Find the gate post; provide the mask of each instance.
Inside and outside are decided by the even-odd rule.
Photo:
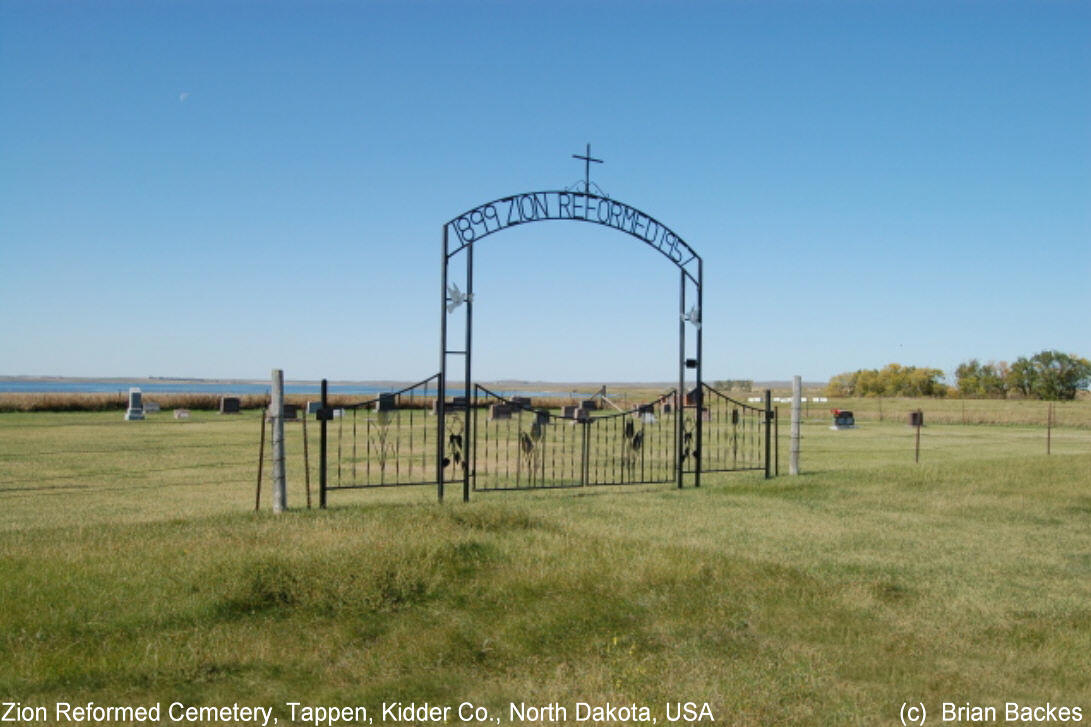
[[[686,399],[685,384],[685,322],[685,286],[686,278],[684,268],[680,272],[679,305],[679,383],[675,411],[676,419],[675,423],[677,480],[677,488],[682,490],[684,481],[684,411]]]
[[[327,431],[328,391],[328,383],[326,379],[321,379],[320,407],[319,414],[320,424],[319,485],[319,507],[325,510],[327,503]]]
[[[771,405],[771,389],[765,389],[764,394],[764,463],[765,479],[771,478],[771,459],[770,455],[771,441],[771,430],[770,425],[773,415]]]

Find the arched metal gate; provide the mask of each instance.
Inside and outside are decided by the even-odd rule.
[[[707,386],[702,379],[702,259],[682,238],[661,222],[631,205],[592,192],[588,171],[581,191],[553,190],[512,195],[481,204],[449,220],[442,228],[439,373],[415,386],[341,408],[340,421],[324,392],[320,408],[322,504],[328,489],[434,483],[442,501],[446,485],[461,483],[464,500],[473,491],[669,482],[682,487],[687,476],[699,487],[702,472],[763,469],[769,477],[771,413],[767,391],[763,409],[738,402]],[[518,225],[548,221],[571,221],[598,224],[635,237],[670,261],[679,270],[678,387],[629,412],[551,412],[472,384],[472,372],[475,246],[485,237]],[[448,335],[448,319],[460,307],[464,315],[463,340],[453,347]],[[336,482],[328,470],[328,438],[331,424],[337,431]],[[462,359],[461,377],[451,377],[450,359]],[[450,265],[460,254],[466,262],[461,276]],[[351,456],[346,428],[351,420]],[[693,338],[687,341],[687,327],[693,327]],[[581,159],[592,162],[589,149]]]

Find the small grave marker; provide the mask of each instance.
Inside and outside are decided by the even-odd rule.
[[[174,409],[173,414],[174,419],[188,419],[190,416],[190,411],[186,409]]]
[[[855,428],[854,416],[852,411],[833,409],[834,418],[834,422],[830,429],[834,430],[841,430]]]
[[[155,402],[145,401],[144,404],[144,409],[145,413],[156,413],[161,411],[161,405]]]
[[[238,397],[228,396],[223,396],[220,400],[220,405],[219,414],[236,414],[241,412],[240,400]]]
[[[512,416],[512,407],[507,404],[494,404],[489,406],[488,415],[490,421],[505,420],[510,420]]]

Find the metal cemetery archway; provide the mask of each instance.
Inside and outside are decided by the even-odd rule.
[[[519,482],[545,472],[548,447],[572,457],[578,465],[557,468],[556,478],[536,486],[575,486],[593,483],[675,481],[681,488],[684,473],[692,473],[698,487],[702,468],[702,421],[711,414],[703,404],[701,315],[703,270],[701,257],[678,235],[655,218],[628,204],[594,193],[586,176],[583,192],[549,190],[512,195],[481,204],[451,219],[442,228],[440,367],[437,402],[436,477],[438,496],[442,500],[445,482],[463,482],[463,498],[468,500],[472,478],[477,477],[477,413],[481,397],[500,405],[503,417],[528,418],[529,429],[518,428],[510,456],[505,452],[506,466]],[[633,417],[566,418],[531,410],[525,403],[508,401],[472,384],[473,318],[473,272],[475,244],[489,235],[520,225],[553,220],[593,223],[630,235],[660,253],[679,270],[678,389],[671,402],[666,397],[630,413]],[[448,357],[463,357],[462,396],[448,401]],[[465,339],[461,348],[449,348],[448,317],[461,307],[465,310]],[[589,460],[599,450],[609,450],[615,473],[610,478],[598,479]],[[667,442],[665,432],[647,428],[661,420],[667,404],[673,408],[673,429]],[[465,258],[464,289],[452,277],[451,263],[459,254]],[[695,356],[686,357],[686,324],[695,328]],[[695,370],[696,387],[686,394],[686,368]],[[550,440],[541,432],[569,424],[573,425]],[[613,427],[614,436],[595,439],[601,427]],[[650,444],[658,439],[660,446],[649,464]],[[683,416],[684,408],[693,408],[697,415],[690,421]],[[583,158],[588,165],[593,160],[588,152]],[[687,312],[687,292],[693,297]],[[493,455],[500,460],[494,439]],[[448,432],[448,414],[454,417]],[[593,421],[600,427],[592,432]]]

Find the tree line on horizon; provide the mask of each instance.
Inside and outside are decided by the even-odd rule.
[[[945,383],[945,372],[941,369],[910,366],[892,363],[881,369],[864,369],[838,374],[831,378],[826,388],[826,395],[833,397],[936,397],[955,396],[965,398],[1022,398],[1058,401],[1074,399],[1079,391],[1091,386],[1091,361],[1083,357],[1054,350],[1044,350],[1030,357],[1021,356],[1014,363],[971,360],[962,363],[955,369],[955,386]]]

